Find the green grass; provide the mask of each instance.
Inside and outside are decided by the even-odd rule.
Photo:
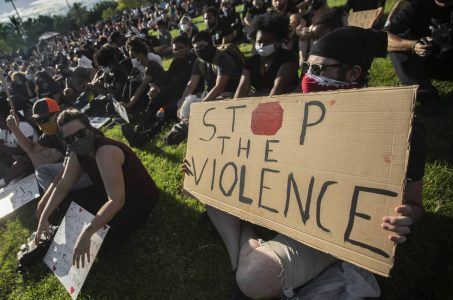
[[[161,137],[150,143],[145,150],[135,149],[162,192],[161,199],[147,225],[131,238],[130,242],[122,248],[120,257],[115,260],[96,260],[80,295],[80,299],[226,299],[231,284],[228,257],[220,239],[211,228],[197,220],[204,207],[196,201],[182,195],[182,176],[178,169],[185,152],[185,143],[176,147],[164,146]],[[430,146],[424,182],[424,203],[429,213],[414,226],[407,242],[397,248],[396,260],[391,279],[379,278],[383,299],[453,299],[453,174],[453,121],[450,116],[453,112],[453,82],[436,82],[446,106],[446,113],[441,117],[423,120]],[[43,263],[37,264],[25,279],[13,272],[16,266],[15,254],[18,248],[35,228],[37,223],[33,217],[36,202],[27,206],[0,222],[0,299],[69,299],[67,292]],[[372,66],[370,85],[375,86],[394,86],[399,84],[389,59],[377,59]],[[107,131],[108,136],[124,141],[119,128],[115,127]],[[241,45],[242,50],[250,53],[251,45]],[[388,7],[395,1],[387,1]],[[337,4],[345,1],[330,1]],[[168,59],[164,65],[170,65]]]

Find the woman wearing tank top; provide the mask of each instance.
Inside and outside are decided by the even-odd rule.
[[[106,224],[111,225],[103,247],[121,240],[129,235],[147,221],[148,217],[158,198],[158,190],[153,180],[139,159],[129,147],[122,143],[105,137],[92,128],[87,117],[76,109],[68,109],[60,113],[57,122],[61,135],[71,151],[62,177],[58,183],[53,194],[49,199],[40,218],[36,237],[40,237],[42,232],[47,230],[49,226],[49,218],[53,211],[61,205],[82,172],[86,172],[96,187],[103,191],[104,197],[86,199],[82,199],[77,204],[96,215],[88,226],[82,231],[75,244],[73,263],[79,267],[79,261],[84,267],[85,259],[85,254],[88,258],[91,241],[91,236]]]

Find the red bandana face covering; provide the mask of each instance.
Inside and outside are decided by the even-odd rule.
[[[321,75],[317,76],[312,74],[308,73],[303,76],[301,85],[303,93],[317,92],[342,89],[346,89],[359,88],[362,86],[355,82],[352,83],[339,81],[328,78]]]

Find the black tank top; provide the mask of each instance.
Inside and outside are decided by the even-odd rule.
[[[158,195],[158,189],[148,172],[134,152],[126,145],[120,142],[101,136],[97,136],[94,143],[95,153],[101,147],[107,145],[112,145],[121,149],[125,158],[122,168],[125,187],[125,197],[126,201],[132,198],[152,198],[157,199]],[[89,176],[95,185],[105,187],[96,162],[94,157],[82,155],[77,155],[80,164],[83,169]]]

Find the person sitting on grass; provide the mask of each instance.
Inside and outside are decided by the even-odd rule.
[[[211,101],[232,98],[237,87],[239,80],[241,69],[234,57],[225,51],[221,51],[215,47],[211,39],[211,34],[207,31],[200,31],[193,39],[194,50],[197,58],[193,66],[192,74],[182,95],[178,102],[178,115],[182,122],[175,125],[166,138],[167,144],[178,144],[187,138],[188,122],[188,116],[190,104],[195,101]],[[201,82],[204,82],[205,90],[200,98],[195,94]]]
[[[149,85],[155,81],[164,71],[159,61],[150,58],[148,49],[141,39],[137,38],[132,38],[127,41],[126,45],[135,70],[141,72],[137,76],[140,83],[128,102],[122,102],[122,105],[129,110],[136,113],[142,111],[147,106],[148,100],[147,93],[149,89]]]
[[[204,21],[211,35],[212,41],[216,47],[217,46],[234,42],[235,37],[233,29],[220,18],[219,13],[217,9],[213,7],[209,7],[203,14]]]
[[[60,113],[57,120],[59,132],[67,144],[70,152],[63,174],[47,202],[41,215],[37,229],[36,239],[40,238],[42,233],[49,229],[49,219],[52,213],[58,208],[59,212],[64,212],[71,205],[66,197],[79,179],[82,172],[87,172],[95,187],[105,192],[104,197],[98,198],[81,199],[76,203],[96,216],[91,222],[81,233],[76,241],[73,258],[73,264],[84,267],[85,261],[85,254],[89,258],[91,236],[107,223],[111,226],[102,247],[113,251],[126,238],[145,223],[157,201],[159,192],[153,180],[140,160],[130,148],[122,143],[105,137],[93,128],[85,115],[76,109],[67,109]]]
[[[291,92],[296,88],[298,81],[298,67],[297,58],[288,50],[281,48],[282,39],[285,39],[288,26],[288,19],[275,14],[266,14],[256,18],[254,25],[255,38],[256,42],[255,47],[257,54],[253,56],[246,61],[238,87],[235,94],[235,98],[246,97],[250,95],[259,96],[272,96]],[[253,88],[254,92],[250,93]]]
[[[156,81],[150,85],[148,96],[150,100],[146,110],[146,116],[144,121],[148,124],[154,124],[156,120],[156,114],[162,106],[165,110],[165,117],[168,119],[176,119],[177,103],[183,93],[187,83],[191,76],[194,64],[197,58],[196,55],[191,52],[191,47],[189,39],[185,36],[179,36],[173,39],[172,46],[174,57],[170,65],[168,70],[158,77]]]
[[[172,37],[170,31],[168,30],[168,26],[166,21],[164,20],[159,20],[157,23],[159,45],[154,47],[154,51],[159,55],[162,56],[166,56],[170,54],[171,54],[172,50]]]
[[[179,23],[180,25],[180,34],[181,36],[185,36],[191,41],[194,36],[199,32],[198,28],[193,22],[189,15],[184,15],[181,19]]]
[[[254,299],[273,298],[280,296],[284,287],[298,288],[315,278],[324,270],[338,260],[331,255],[314,249],[281,234],[277,234],[271,241],[263,242],[258,239],[253,225],[225,212],[212,207],[205,206],[210,219],[226,245],[237,287],[231,299],[247,299],[246,296]],[[346,27],[334,31],[321,38],[313,47],[303,81],[304,93],[318,91],[321,85],[325,90],[363,87],[363,84],[358,84],[370,67],[374,57],[385,56],[387,48],[387,33],[352,27]],[[416,123],[412,130],[409,164],[403,204],[393,208],[399,216],[387,216],[383,218],[381,228],[389,232],[388,238],[395,243],[402,243],[406,241],[405,235],[409,233],[411,224],[420,219],[424,213],[422,198],[422,189],[427,147],[422,129]],[[191,167],[188,161],[184,161],[181,169],[191,177]]]
[[[0,188],[7,186],[12,180],[20,178],[33,172],[33,166],[25,151],[21,148],[14,133],[7,127],[7,120],[10,108],[8,103],[5,98],[0,98]],[[37,139],[37,134],[31,125],[26,122],[20,121],[18,127],[29,140],[36,141]]]
[[[67,148],[65,143],[58,134],[57,119],[60,109],[59,105],[52,99],[46,98],[37,101],[33,107],[33,114],[32,119],[42,132],[41,136],[36,140],[29,138],[27,132],[16,125],[14,118],[8,116],[7,124],[10,129],[15,135],[18,143],[30,158],[35,168],[35,173],[39,186],[45,191],[38,203],[35,216],[39,219],[48,199],[52,194],[56,184],[60,178],[64,169],[64,162],[62,158],[66,155]],[[73,190],[78,190],[92,185],[91,179],[84,172],[78,182],[73,186]]]
[[[61,138],[57,134],[57,129],[56,120],[57,116],[60,111],[60,107],[56,101],[50,98],[39,99],[33,106],[32,111],[32,119],[42,133],[37,140],[30,139],[28,133],[18,126],[12,116],[7,119],[7,125],[16,137],[18,145],[23,149],[32,160],[36,169],[35,173],[39,184],[44,190],[48,188],[56,176],[61,173],[63,168],[61,160],[66,153],[66,146]]]

